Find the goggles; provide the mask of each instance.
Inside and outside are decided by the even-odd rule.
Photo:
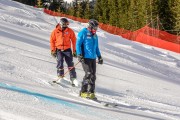
[[[92,30],[97,30],[98,28],[98,26],[90,26],[89,28]]]
[[[92,27],[93,30],[97,30],[98,28],[98,26],[94,27]]]
[[[68,27],[69,23],[60,23],[60,25],[63,29],[63,27]]]

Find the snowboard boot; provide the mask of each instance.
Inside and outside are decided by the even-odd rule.
[[[88,99],[97,100],[97,99],[94,93],[89,93]]]
[[[94,93],[82,92],[80,93],[80,97],[89,99],[96,100],[98,98],[96,98]]]

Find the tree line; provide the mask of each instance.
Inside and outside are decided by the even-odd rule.
[[[94,18],[103,23],[108,24],[122,28],[129,30],[133,30],[131,31],[137,30],[145,26],[146,25],[150,26],[150,27],[162,30],[175,34],[179,34],[180,30],[180,0],[96,0],[93,10],[90,7],[90,11],[87,7],[89,7],[89,0],[86,0],[86,7],[84,7],[80,4],[81,7],[78,8],[79,11],[83,11],[82,13],[82,17],[85,18]]]
[[[71,3],[64,2],[63,0],[50,0],[52,4],[53,3],[58,3],[58,6],[56,6],[56,9],[52,7],[51,10],[60,12],[78,17],[87,19],[94,18],[98,20],[99,22],[112,25],[115,26],[126,29],[127,30],[133,30],[131,31],[137,30],[147,25],[153,28],[154,28],[166,31],[173,34],[180,34],[180,0],[75,0]],[[15,0],[20,2],[24,1],[29,2],[29,5],[31,5],[33,0]],[[38,1],[42,4],[48,0],[42,1],[44,0],[34,0],[36,5]]]

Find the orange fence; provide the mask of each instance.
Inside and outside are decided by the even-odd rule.
[[[173,35],[168,33],[164,31],[159,30],[151,28],[147,26],[146,26],[138,30],[134,31],[125,30],[125,29],[109,25],[101,23],[99,23],[99,28],[112,34],[121,36],[129,40],[135,41],[149,45],[161,48],[175,52],[180,53],[180,36]],[[84,19],[68,15],[56,12],[54,12],[50,10],[44,9],[44,12],[50,15],[55,16],[66,17],[75,21],[78,21],[83,23],[87,23],[88,21],[88,19]]]

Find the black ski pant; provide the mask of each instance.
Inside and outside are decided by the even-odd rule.
[[[81,90],[81,92],[86,92],[93,93],[95,92],[95,88],[96,72],[96,59],[89,59],[85,58],[83,63],[82,64],[83,70],[85,71],[85,75],[83,79]]]
[[[69,73],[70,73],[70,79],[75,78],[76,78],[76,75],[75,68],[72,69],[73,66],[74,68],[73,58],[72,54],[72,50],[70,49],[64,50],[64,51],[57,49],[57,75],[60,76],[64,76],[64,59],[68,67],[68,69],[71,69]]]

